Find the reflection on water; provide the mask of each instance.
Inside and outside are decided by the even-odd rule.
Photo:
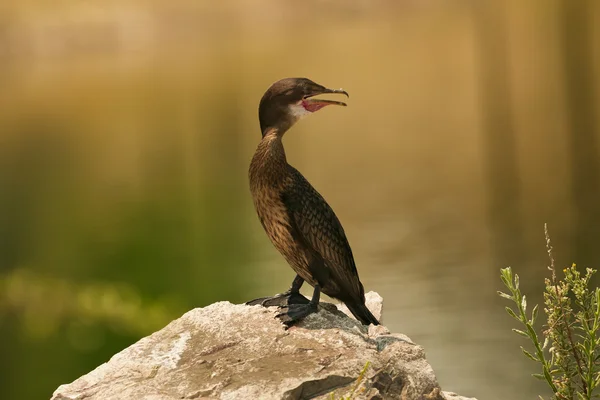
[[[285,290],[294,274],[271,246],[255,216],[247,186],[247,167],[260,135],[256,113],[258,100],[270,83],[284,76],[307,76],[323,84],[348,90],[351,96],[348,109],[327,109],[301,122],[285,138],[288,160],[307,177],[335,209],[348,234],[366,290],[376,290],[385,298],[384,323],[423,345],[444,389],[483,399],[524,399],[547,393],[529,374],[538,371],[518,350],[525,343],[509,330],[513,325],[495,291],[500,289],[499,268],[509,264],[519,273],[531,303],[539,302],[546,268],[543,222],[549,223],[559,263],[598,267],[600,258],[588,242],[597,242],[598,202],[596,173],[566,145],[573,132],[557,82],[562,82],[556,47],[545,38],[558,30],[556,8],[511,6],[505,11],[519,22],[543,9],[536,31],[518,23],[504,27],[510,39],[503,50],[514,65],[485,64],[485,40],[500,40],[493,35],[475,40],[485,27],[471,22],[481,11],[455,6],[448,9],[431,4],[422,8],[357,8],[327,9],[323,15],[336,15],[331,25],[314,20],[315,28],[296,36],[294,28],[303,14],[277,14],[290,24],[258,24],[273,17],[265,14],[256,20],[223,7],[216,15],[247,22],[225,32],[224,24],[191,24],[204,13],[198,9],[176,24],[183,13],[172,8],[155,32],[173,32],[155,37],[143,29],[121,32],[135,51],[113,49],[110,38],[91,55],[68,48],[53,48],[59,55],[15,52],[1,68],[12,79],[0,95],[0,290],[0,381],[8,398],[39,398],[106,360],[110,355],[188,309],[220,300],[239,302]],[[218,41],[188,39],[202,29],[224,33]],[[38,385],[24,385],[32,373],[41,378]],[[510,117],[510,128],[490,129]],[[25,21],[14,31],[27,38]],[[510,90],[498,88],[496,78]]]

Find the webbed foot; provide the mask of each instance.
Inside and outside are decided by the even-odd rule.
[[[286,306],[281,307],[280,310],[283,311],[275,316],[281,320],[282,324],[283,323],[288,327],[299,321],[308,315],[312,313],[316,313],[318,310],[318,304],[311,302],[306,303],[308,304],[290,304]]]
[[[265,297],[252,300],[245,303],[247,305],[261,305],[265,307],[276,306],[283,307],[294,304],[308,304],[310,300],[298,292],[293,292],[289,290],[285,292],[271,297]]]

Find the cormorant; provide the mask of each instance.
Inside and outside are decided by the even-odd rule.
[[[253,300],[246,304],[280,305],[282,312],[276,316],[288,326],[309,314],[317,311],[321,291],[329,296],[343,301],[354,316],[365,325],[379,323],[365,305],[364,290],[359,278],[352,252],[341,223],[325,200],[295,168],[288,164],[282,142],[283,135],[301,118],[329,105],[347,106],[344,102],[312,98],[318,95],[330,93],[338,93],[350,96],[342,89],[328,89],[306,78],[287,78],[274,83],[264,94],[259,105],[259,118],[262,138],[252,159],[249,171],[250,188],[257,213],[261,223],[271,241],[297,274],[289,291],[272,297]],[[315,289],[310,301],[300,294],[299,290],[305,280]]]

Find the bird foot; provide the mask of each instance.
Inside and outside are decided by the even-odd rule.
[[[265,297],[252,300],[245,303],[247,305],[261,305],[265,307],[276,306],[281,307],[285,307],[294,304],[308,304],[310,300],[298,292],[292,292],[289,290],[287,291],[276,295],[271,297]]]
[[[299,321],[308,315],[312,313],[316,313],[318,310],[318,305],[312,302],[305,304],[291,304],[279,308],[283,311],[275,316],[280,319],[288,328],[295,323]]]

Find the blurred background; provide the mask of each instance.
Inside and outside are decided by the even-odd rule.
[[[329,108],[299,123],[285,138],[288,159],[326,197],[345,226],[366,290],[376,290],[385,298],[384,321],[391,330],[404,333],[423,346],[443,388],[481,399],[529,399],[549,392],[528,374],[539,371],[518,349],[529,344],[509,330],[515,326],[495,292],[500,289],[499,268],[511,265],[519,275],[530,304],[540,302],[544,276],[548,276],[543,224],[548,221],[558,266],[600,267],[600,210],[599,109],[600,73],[600,3],[589,0],[425,0],[191,1],[127,0],[83,1],[3,0],[0,9],[0,386],[5,399],[48,399],[59,384],[70,382],[188,310],[223,300],[237,303],[286,290],[295,275],[265,236],[254,212],[247,181],[247,168],[260,136],[257,114],[258,101],[270,84],[283,77],[303,76],[329,87],[346,89],[351,95],[348,108]]]

